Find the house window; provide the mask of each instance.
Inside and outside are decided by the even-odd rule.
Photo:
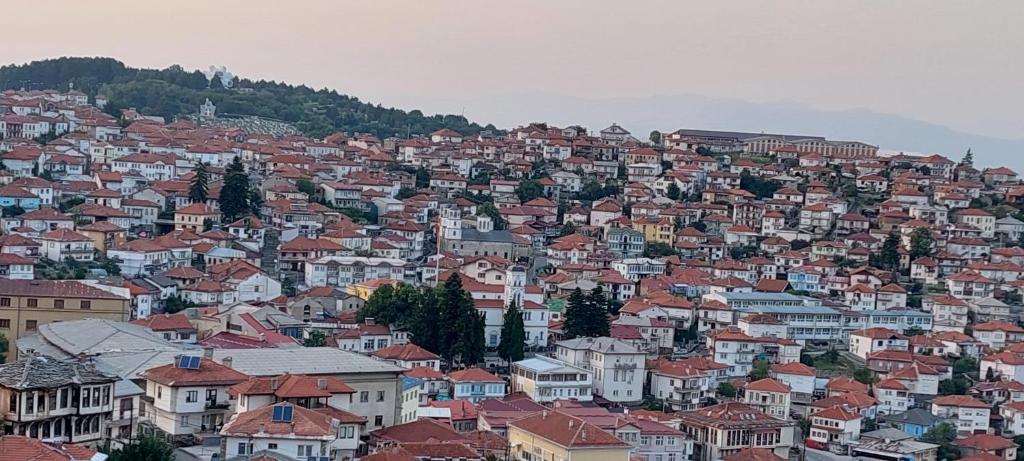
[[[90,310],[91,308],[91,301],[86,300],[82,300],[81,302],[80,300],[80,309],[85,310]]]
[[[193,390],[191,391],[187,391],[186,398],[186,402],[189,403],[194,403],[198,401],[198,391]]]
[[[38,300],[35,298],[31,298],[27,299],[27,307],[34,308],[34,307],[38,307]]]
[[[299,458],[304,458],[311,457],[313,452],[313,445],[297,445],[297,454]]]
[[[377,426],[382,426],[383,424],[383,416],[381,415],[376,415],[374,421],[374,425]]]
[[[25,325],[26,331],[33,331],[37,329],[38,321],[36,320],[26,320],[26,324]]]
[[[244,442],[240,442],[238,445],[238,455],[246,455],[251,453],[252,448],[252,444]],[[183,416],[183,424],[187,416]]]
[[[3,298],[0,298],[0,307],[7,307],[11,306],[11,298],[5,298],[7,297]]]
[[[58,299],[59,300],[54,300],[54,308],[57,309],[64,309],[64,300]]]
[[[11,325],[11,321],[8,319],[0,319],[0,328],[7,329],[9,329]]]
[[[385,391],[378,391],[377,394],[377,402],[383,402],[385,399]]]
[[[369,392],[367,391],[361,391],[360,394],[360,401],[361,403],[365,403],[369,402]]]

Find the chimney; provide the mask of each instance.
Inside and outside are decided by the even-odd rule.
[[[203,356],[208,359],[213,359],[214,351],[215,350],[211,347],[207,347],[209,348],[204,348],[204,352]]]
[[[231,368],[233,362],[233,358],[229,356],[227,356],[222,359],[221,363],[225,366]]]
[[[326,388],[327,384],[326,379],[322,378],[319,378],[317,382],[317,387],[322,390]]]
[[[273,377],[270,384],[272,390],[277,390],[279,386],[279,382],[278,377]]]

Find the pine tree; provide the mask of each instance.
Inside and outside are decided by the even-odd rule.
[[[682,192],[680,188],[673,181],[668,187],[666,193],[667,198],[678,201],[682,197]]]
[[[883,269],[895,271],[899,268],[900,264],[899,246],[900,246],[899,238],[895,232],[891,232],[884,242],[880,257],[880,264]]]
[[[424,289],[420,295],[419,301],[416,305],[412,306],[408,328],[412,342],[425,349],[440,355],[438,335],[439,316],[437,298],[437,292],[433,289]]]
[[[236,156],[230,165],[228,166],[223,186],[220,192],[219,198],[220,210],[222,214],[222,222],[231,222],[247,214],[250,210],[250,206],[249,199],[251,194],[250,192],[249,179],[240,158]]]
[[[566,304],[563,327],[564,331],[564,338],[571,339],[580,336],[585,336],[586,331],[587,313],[586,298],[582,291],[577,287],[570,295]]]
[[[973,167],[973,154],[970,147],[966,152],[959,165],[965,167]]]
[[[498,355],[509,363],[523,360],[524,354],[525,329],[521,312],[513,302],[507,308],[504,315],[500,341],[497,348]]]
[[[608,301],[601,286],[596,286],[588,296],[586,304],[588,313],[587,318],[588,327],[587,336],[597,337],[610,336],[610,324],[607,311]]]
[[[472,306],[472,300],[471,296],[468,292],[464,292],[466,300],[468,301],[469,309],[463,316],[464,322],[460,329],[459,356],[461,363],[468,366],[475,365],[483,362],[486,346],[484,336],[485,323],[483,314],[477,312]]]
[[[195,175],[190,184],[189,191],[189,198],[194,203],[205,203],[208,197],[209,183],[209,176],[206,165],[203,163],[199,163],[194,171]]]
[[[459,275],[453,274],[441,287],[437,296],[438,314],[437,352],[445,359],[450,368],[459,360],[464,364],[475,364],[482,361],[485,348],[483,317],[475,309],[472,297],[468,292],[464,290]]]

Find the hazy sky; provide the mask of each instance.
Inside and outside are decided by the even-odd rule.
[[[191,69],[223,64],[238,75],[331,87],[366,100],[407,108],[440,98],[488,96],[524,92],[545,92],[593,98],[685,94],[732,98],[756,102],[791,101],[829,110],[864,108],[942,124],[964,131],[1006,138],[1024,138],[1024,26],[1024,2],[1019,0],[953,1],[920,0],[692,1],[429,1],[345,0],[83,1],[37,0],[20,9],[5,8],[0,63],[16,63],[65,55],[98,55],[115,57],[133,66],[162,67],[177,63]],[[676,128],[667,120],[664,129]]]

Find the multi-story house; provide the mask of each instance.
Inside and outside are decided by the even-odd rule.
[[[257,459],[261,457],[274,458],[276,454],[299,460],[340,460],[354,457],[360,444],[361,427],[365,419],[343,411],[319,411],[288,403],[279,403],[235,414],[219,432],[222,438],[222,458],[227,459]]]
[[[989,405],[972,397],[963,395],[948,395],[935,398],[931,404],[931,413],[936,416],[949,419],[956,428],[958,434],[965,435],[987,433],[990,426],[989,422],[991,410]]]
[[[974,326],[973,333],[974,338],[984,343],[991,348],[997,350],[1001,349],[1007,346],[1007,345],[1024,341],[1024,329],[1012,323],[995,321],[979,324]]]
[[[714,397],[716,379],[707,377],[705,370],[681,361],[658,361],[656,367],[650,370],[650,392],[658,399],[663,401],[667,407],[675,411],[690,411],[698,408],[710,398]]]
[[[413,343],[408,343],[404,344],[395,344],[375,351],[371,353],[372,356],[382,360],[388,361],[404,368],[411,369],[419,367],[427,367],[436,371],[440,371],[440,357],[437,355]]]
[[[306,260],[304,266],[305,282],[309,287],[328,286],[344,287],[376,279],[388,279],[401,282],[407,280],[407,262],[400,259],[354,256],[326,256],[316,259]]]
[[[874,384],[874,394],[879,403],[878,413],[884,415],[900,413],[904,412],[913,407],[914,399],[909,388],[897,379],[888,378],[880,381]]]
[[[79,444],[97,445],[107,434],[114,416],[114,384],[120,379],[116,376],[99,371],[92,363],[83,363],[76,360],[65,361],[46,356],[32,355],[17,361],[0,365],[0,409],[3,415],[4,433],[39,439]]]
[[[810,434],[808,441],[813,442],[814,448],[825,449],[845,449],[850,443],[859,440],[861,427],[862,415],[855,411],[851,411],[841,406],[836,406],[813,413],[810,418],[811,422]],[[808,443],[809,447],[813,443]]]
[[[463,399],[476,403],[485,399],[503,397],[506,393],[506,384],[504,380],[482,369],[473,367],[448,373],[447,379],[450,383],[453,399]]]
[[[557,411],[542,411],[508,423],[508,443],[510,447],[510,458],[521,461],[586,459],[600,461],[628,460],[632,447],[612,434],[585,420]]]
[[[872,353],[883,350],[892,350],[907,351],[909,348],[909,339],[898,332],[884,328],[870,328],[856,331],[849,333],[849,351],[855,355],[866,360],[868,356]]]
[[[747,383],[744,387],[743,403],[747,404],[762,411],[772,417],[785,420],[790,418],[791,388],[787,385],[771,378],[767,378]]]
[[[966,269],[951,276],[946,279],[947,291],[951,295],[966,301],[975,301],[993,296],[996,285],[994,281],[973,270]]]
[[[558,342],[556,346],[555,357],[559,360],[593,372],[593,393],[609,401],[618,403],[635,402],[642,400],[645,375],[645,365],[646,353],[627,343],[613,338],[605,337],[592,338],[584,337]]]
[[[728,402],[679,414],[680,429],[694,440],[694,450],[693,461],[716,461],[746,448],[762,448],[770,450],[776,455],[785,459],[794,443],[793,438],[797,421],[775,419],[757,409],[745,404],[736,402]]]
[[[68,258],[81,262],[89,262],[94,260],[95,246],[94,241],[90,237],[66,228],[60,228],[41,234],[37,239],[40,243],[43,256],[54,261],[63,261]]]
[[[789,387],[791,400],[795,402],[808,403],[812,397],[815,391],[816,372],[815,369],[799,362],[793,362],[782,364],[775,364],[770,367],[770,376],[775,380]]]
[[[511,365],[511,392],[522,392],[536,402],[553,402],[557,400],[573,399],[579,401],[591,401],[593,397],[592,389],[593,385],[592,371],[544,356],[538,355],[531,358],[516,362]]]
[[[146,423],[170,437],[179,438],[188,437],[197,433],[215,431],[222,427],[228,415],[230,406],[228,388],[248,380],[248,376],[209,358],[196,355],[180,355],[173,363],[149,369],[141,374],[146,381]]]

